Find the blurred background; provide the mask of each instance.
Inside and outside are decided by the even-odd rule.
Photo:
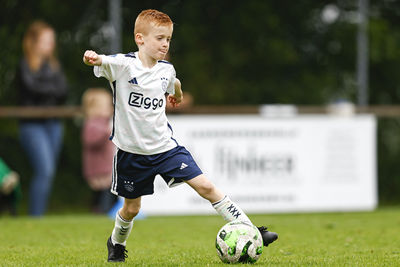
[[[57,54],[68,81],[69,90],[66,104],[74,109],[62,118],[65,129],[62,149],[49,205],[49,212],[88,212],[92,192],[82,176],[81,141],[82,119],[78,116],[83,92],[90,87],[108,87],[108,81],[94,77],[91,69],[82,64],[82,55],[87,48],[106,54],[118,51],[125,53],[138,50],[133,41],[133,25],[136,17],[142,9],[153,8],[167,13],[175,23],[169,59],[174,65],[183,86],[183,90],[193,96],[193,106],[178,113],[200,113],[213,107],[214,113],[242,113],[257,113],[260,106],[268,104],[280,104],[297,106],[299,112],[325,113],[328,105],[339,102],[354,103],[356,112],[376,113],[377,121],[376,151],[379,205],[400,204],[400,110],[397,106],[400,102],[400,48],[400,2],[393,0],[368,1],[348,0],[327,1],[313,0],[289,1],[199,1],[195,0],[149,1],[74,0],[64,1],[40,0],[32,1],[2,0],[0,14],[0,107],[14,107],[18,105],[18,94],[15,88],[16,69],[22,54],[22,38],[29,24],[36,19],[41,19],[53,26],[57,35]],[[19,173],[22,187],[22,199],[19,214],[26,214],[28,191],[32,170],[18,140],[18,115],[2,111],[0,118],[0,157],[6,161],[9,167]],[[366,16],[364,21],[360,8],[360,4],[366,4]]]

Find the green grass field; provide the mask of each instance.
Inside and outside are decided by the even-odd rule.
[[[218,258],[214,245],[215,235],[224,223],[220,217],[214,216],[166,217],[152,217],[136,221],[127,245],[129,257],[125,264],[106,263],[106,242],[114,223],[107,217],[84,215],[60,215],[35,219],[24,217],[14,218],[6,217],[0,218],[0,266],[155,266],[225,266]],[[375,212],[365,213],[290,214],[258,215],[249,216],[256,225],[266,224],[274,231],[280,234],[279,240],[265,249],[260,259],[255,265],[260,266],[400,266],[400,208],[384,208]]]

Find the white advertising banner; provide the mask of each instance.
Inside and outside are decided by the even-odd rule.
[[[371,115],[358,115],[351,117],[339,117],[324,115],[301,116],[275,119],[254,115],[184,115],[180,116],[169,116],[176,140],[189,150],[204,173],[210,180],[248,213],[296,212],[309,211],[340,211],[373,210],[377,204],[376,141],[376,118]],[[155,183],[155,195],[143,197],[142,205],[144,214],[203,214],[215,212],[208,202],[199,197],[195,191],[185,184],[169,189],[161,178],[157,177]]]

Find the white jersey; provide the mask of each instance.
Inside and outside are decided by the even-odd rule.
[[[118,148],[127,152],[145,155],[151,155],[161,153],[169,150],[177,146],[176,140],[172,138],[172,129],[168,122],[165,112],[166,102],[165,93],[174,94],[174,85],[176,74],[173,65],[166,61],[160,60],[156,65],[151,68],[145,68],[142,64],[137,53],[121,54],[109,56],[101,55],[102,59],[102,66],[94,66],[94,73],[96,77],[104,77],[109,80],[113,93],[114,112],[113,123],[113,129],[110,138]]]

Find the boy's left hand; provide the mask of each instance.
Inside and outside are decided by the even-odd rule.
[[[180,97],[173,95],[169,95],[168,98],[169,103],[173,106],[171,107],[175,107],[180,106],[178,105],[182,102],[183,98],[183,95],[180,96]]]

